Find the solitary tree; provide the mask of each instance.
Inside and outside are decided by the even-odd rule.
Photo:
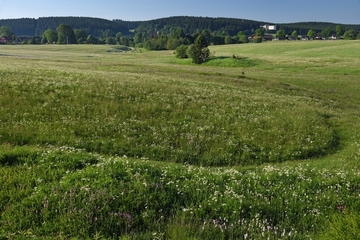
[[[57,32],[51,29],[47,29],[43,34],[43,42],[50,43],[54,43],[58,40],[58,36]]]
[[[284,30],[279,30],[276,32],[276,36],[280,39],[286,38],[285,37],[286,35]]]
[[[344,33],[344,27],[341,25],[337,25],[336,30],[337,37],[338,36],[342,36]]]
[[[298,37],[298,32],[295,30],[294,30],[291,35],[292,37],[297,39]]]
[[[200,64],[206,61],[210,56],[210,52],[208,48],[208,44],[204,35],[200,34],[195,40],[194,44],[190,46],[189,50],[188,51],[189,55],[192,59],[193,63]]]
[[[256,30],[255,33],[256,36],[263,37],[265,33],[265,29],[264,28],[260,28]]]
[[[324,37],[328,38],[330,36],[331,32],[331,28],[329,27],[327,27],[323,29],[321,33]]]
[[[1,26],[0,29],[0,37],[6,36],[11,37],[15,35],[13,31],[12,31],[10,27],[5,26]]]
[[[64,24],[60,24],[57,28],[56,30],[58,34],[58,43],[61,44],[71,44],[76,43],[76,40],[73,29],[68,25]]]
[[[308,32],[307,36],[311,39],[314,39],[316,35],[316,32],[314,30],[310,29]]]
[[[265,35],[265,30],[262,28],[260,28],[255,31],[255,36],[254,36],[252,41],[255,43],[261,43],[263,39],[264,33]]]

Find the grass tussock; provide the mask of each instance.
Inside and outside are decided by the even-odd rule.
[[[261,61],[257,59],[250,59],[246,57],[237,56],[235,55],[230,56],[232,57],[223,56],[210,58],[207,62],[203,64],[207,66],[218,67],[239,67],[244,68],[253,67],[257,65],[261,64]]]

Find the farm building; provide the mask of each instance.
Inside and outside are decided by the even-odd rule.
[[[4,36],[0,38],[0,44],[6,44],[11,42],[12,40],[12,38],[8,36]]]

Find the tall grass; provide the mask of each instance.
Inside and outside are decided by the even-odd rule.
[[[103,64],[99,66],[90,62],[97,71],[88,73],[79,69],[73,70],[74,65],[83,68],[82,63],[75,62],[70,65],[62,64],[64,69],[39,68],[22,70],[2,69],[1,81],[2,97],[0,101],[3,114],[0,118],[3,124],[0,134],[0,142],[16,145],[39,144],[68,145],[94,152],[123,156],[151,158],[155,160],[170,161],[207,166],[260,164],[266,162],[312,158],[324,155],[339,148],[339,136],[333,122],[327,118],[333,115],[333,109],[323,106],[324,102],[309,96],[288,94],[277,91],[266,91],[264,87],[244,86],[240,87],[236,84],[206,83],[199,84],[196,79],[204,76],[190,73],[195,80],[176,78],[172,76],[158,75],[156,67],[146,68],[140,73],[127,72],[138,70],[137,66],[124,65]]]
[[[120,239],[307,239],[352,238],[358,236],[360,151],[359,98],[357,41],[319,42],[289,42],[219,46],[211,46],[215,59],[201,66],[195,66],[186,61],[176,60],[171,52],[111,51],[105,46],[2,46],[0,67],[0,239],[67,239],[71,238]]]
[[[329,217],[338,212],[355,210],[358,204],[359,171],[349,171],[344,169],[330,170],[312,167],[308,164],[273,166],[269,165],[265,167],[243,172],[232,169],[199,168],[188,165],[166,165],[144,160],[134,161],[130,159],[114,157],[104,157],[87,153],[82,150],[65,147],[56,149],[52,148],[37,153],[35,158],[29,156],[16,168],[2,167],[2,175],[7,177],[2,179],[2,229],[10,236],[28,235],[30,233],[35,236],[64,237],[77,236],[81,238],[92,237],[98,234],[107,238],[117,238],[125,235],[148,239],[157,236],[167,237],[171,235],[176,235],[175,226],[179,226],[184,238],[193,237],[201,239],[225,238],[240,239],[247,235],[249,239],[275,238],[304,239],[316,233],[321,233]]]

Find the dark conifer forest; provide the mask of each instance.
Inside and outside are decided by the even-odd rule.
[[[115,34],[121,32],[123,36],[133,35],[134,31],[139,32],[145,32],[149,34],[156,32],[165,33],[170,33],[172,28],[182,28],[186,34],[193,34],[204,30],[208,30],[216,35],[231,36],[235,35],[240,31],[247,33],[253,33],[261,26],[265,24],[270,24],[277,25],[277,29],[282,29],[290,33],[295,30],[300,34],[305,34],[311,29],[319,32],[323,29],[329,27],[334,31],[338,23],[312,22],[288,23],[272,23],[253,20],[230,18],[190,17],[192,16],[176,16],[146,21],[135,21],[113,20],[109,20],[97,18],[85,17],[43,17],[36,19],[32,18],[10,19],[0,19],[0,26],[5,26],[10,27],[17,36],[41,36],[46,29],[51,29],[55,30],[60,24],[65,24],[69,25],[74,29],[79,29],[83,30],[88,34],[97,37],[101,37],[104,32],[109,32]],[[352,29],[360,30],[360,25],[343,25],[345,31]]]

